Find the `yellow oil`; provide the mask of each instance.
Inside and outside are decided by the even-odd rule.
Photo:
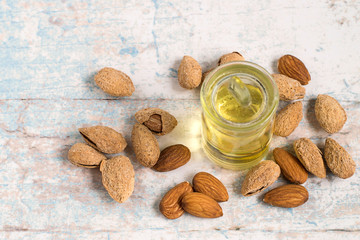
[[[218,114],[223,118],[231,122],[240,123],[250,122],[251,121],[258,117],[261,112],[263,105],[263,94],[259,88],[255,86],[249,84],[245,84],[245,86],[248,90],[251,97],[251,101],[250,105],[246,106],[243,105],[238,102],[233,95],[229,92],[228,88],[228,84],[224,83],[226,84],[221,85],[217,91],[214,97],[214,102],[215,108]]]
[[[262,159],[267,152],[272,134],[272,123],[270,122],[259,128],[244,132],[240,131],[219,128],[219,126],[204,115],[203,118],[203,146],[211,159],[218,164],[226,168],[233,169],[245,169],[251,167]],[[216,89],[214,89],[214,93],[209,93],[207,99],[212,102],[215,110],[220,117],[232,123],[239,124],[245,124],[254,120],[260,116],[264,109],[265,104],[264,93],[256,86],[249,84],[245,84],[251,96],[251,104],[247,106],[242,106],[228,90],[228,83],[224,83]],[[226,159],[224,159],[218,156],[226,156]]]

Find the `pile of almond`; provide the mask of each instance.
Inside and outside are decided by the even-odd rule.
[[[266,160],[249,170],[240,189],[243,196],[251,196],[259,193],[271,186],[282,174],[291,183],[271,190],[264,195],[263,201],[275,206],[290,208],[300,206],[308,200],[309,194],[305,187],[299,185],[306,182],[309,172],[320,178],[326,178],[326,170],[323,156],[329,169],[337,176],[341,178],[348,178],[354,174],[356,166],[349,153],[332,138],[327,138],[323,153],[310,139],[301,138],[293,143],[294,151],[297,157],[282,148],[275,148],[273,152],[275,161]],[[134,190],[135,172],[132,164],[128,157],[121,155],[109,158],[104,154],[118,154],[126,148],[127,143],[122,134],[109,127],[103,126],[92,126],[78,129],[86,143],[77,143],[71,147],[68,153],[68,159],[74,165],[87,168],[94,168],[99,167],[102,174],[102,183],[112,198],[121,203],[127,200]],[[191,159],[191,152],[186,146],[179,144],[169,146],[161,151],[155,135],[162,136],[172,131],[177,125],[177,119],[166,111],[159,108],[146,108],[135,113],[136,122],[132,129],[131,138],[132,146],[137,160],[144,166],[159,172],[167,172],[178,168],[186,164]],[[169,219],[176,219],[186,212],[198,217],[209,218],[216,218],[223,215],[222,209],[218,202],[224,202],[228,200],[229,196],[226,188],[217,178],[207,172],[199,172],[193,178],[192,185],[188,182],[182,182],[167,192],[162,199],[159,206],[160,212]],[[272,75],[278,87],[280,100],[287,101],[302,100],[306,94],[303,85],[307,85],[311,79],[309,72],[301,60],[291,55],[285,55],[279,59],[278,66],[279,74]],[[334,133],[341,130],[347,119],[345,110],[335,99],[327,95],[319,94],[315,106],[315,115],[321,127],[328,133]],[[105,92],[114,96],[131,96],[135,89],[132,81],[129,76],[118,70],[111,68],[103,68],[95,76],[95,83]],[[303,117],[301,101],[295,101],[280,110],[275,119],[274,126],[274,134],[283,137],[287,137],[296,129]],[[191,89],[198,87],[204,79],[213,69],[202,73],[202,68],[196,60],[189,56],[184,56],[178,70],[178,80],[181,87]],[[234,61],[244,61],[244,57],[239,52],[232,52],[222,56],[217,63],[219,65]]]
[[[102,174],[102,182],[111,197],[115,200],[121,203],[127,200],[133,192],[134,188],[135,174],[133,166],[128,157],[124,156],[119,156],[108,158],[103,154],[117,154],[123,151],[127,145],[127,143],[122,134],[109,127],[103,126],[94,126],[92,127],[80,128],[79,131],[87,144],[81,143],[77,143],[72,146],[68,153],[68,160],[75,165],[80,167],[93,168],[99,167]],[[138,122],[133,127],[131,140],[135,154],[137,159],[143,166],[152,168],[156,171],[163,172],[171,171],[184,165],[191,159],[191,152],[186,146],[179,144],[173,145],[166,148],[160,152],[159,144],[153,134],[160,135],[164,135],[172,131],[177,124],[177,120],[170,113],[158,108],[146,108],[135,113],[135,118]]]
[[[79,131],[88,145],[81,143],[74,144],[70,149],[68,153],[68,158],[70,162],[77,166],[88,168],[94,168],[99,167],[102,174],[102,182],[111,197],[115,200],[121,203],[127,200],[134,190],[134,178],[135,174],[133,166],[129,158],[122,156],[117,156],[109,159],[102,153],[111,154],[116,154],[122,152],[127,145],[126,141],[123,137],[122,134],[109,127],[103,126],[94,126],[92,127],[80,128]]]
[[[325,142],[325,147],[323,153],[320,150],[310,139],[304,138],[300,138],[293,143],[294,151],[297,157],[294,156],[285,150],[280,148],[275,148],[273,151],[275,162],[268,160],[262,162],[250,170],[247,174],[243,183],[241,193],[245,196],[250,196],[258,193],[267,188],[277,180],[281,173],[289,182],[293,183],[276,188],[266,193],[262,201],[275,206],[290,208],[300,206],[308,200],[309,194],[305,187],[299,184],[305,183],[308,177],[307,171],[320,178],[326,178],[326,171],[324,159],[329,169],[337,176],[341,178],[349,178],[354,174],[356,167],[355,163],[348,152],[342,147],[332,138],[327,138]],[[296,57],[289,55],[285,55],[278,60],[278,69],[281,74],[274,74],[272,75],[277,84],[279,90],[280,100],[287,101],[303,99],[305,95],[305,88],[301,86],[308,84],[311,79],[308,71],[304,64]],[[347,119],[345,110],[342,107],[335,99],[327,95],[320,95],[316,98],[315,111],[316,118],[324,130],[329,133],[334,133],[341,130]],[[296,129],[303,117],[302,108],[302,104],[299,100],[288,105],[277,114],[274,125],[274,134],[283,137],[289,136]]]
[[[215,218],[223,216],[222,208],[217,202],[224,202],[228,200],[229,196],[226,188],[217,178],[210,174],[205,172],[198,172],[193,178],[193,188],[189,182],[183,182],[177,185],[166,193],[162,199],[159,205],[160,212],[168,219],[176,219],[183,215],[184,212],[188,212],[192,215],[203,218]]]

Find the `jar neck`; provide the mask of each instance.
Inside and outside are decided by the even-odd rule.
[[[220,127],[231,130],[251,130],[262,126],[271,120],[277,108],[279,99],[277,86],[269,73],[263,68],[256,64],[245,61],[239,62],[231,62],[220,66],[216,68],[210,73],[209,73],[205,79],[201,89],[200,95],[202,107],[204,112],[210,120],[216,123]],[[214,94],[225,79],[232,75],[242,76],[240,77],[246,80],[250,84],[255,85],[260,88],[263,94],[264,100],[263,106],[257,117],[247,122],[235,122],[224,119],[217,111],[214,106]]]

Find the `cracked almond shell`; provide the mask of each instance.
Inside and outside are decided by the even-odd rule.
[[[282,74],[272,74],[272,76],[276,83],[278,87],[280,100],[287,101],[302,99],[304,98],[305,94],[305,88],[301,85],[299,81],[296,80],[286,76]]]
[[[261,162],[257,165],[250,169],[245,178],[242,185],[241,190],[241,194],[244,196],[251,196],[255,194],[259,193],[264,190],[271,185],[277,180],[280,175],[281,170],[279,166],[273,161],[269,160],[266,160]]]
[[[133,83],[129,76],[122,72],[113,68],[107,67],[106,67],[102,69],[95,75],[94,79],[96,84],[105,92],[113,96],[131,96],[132,94],[135,90]]]
[[[175,117],[166,111],[159,108],[148,108],[140,110],[139,111],[135,113],[135,118],[140,124],[144,124],[147,127],[155,134],[161,136],[159,135],[164,135],[172,131],[177,125],[177,121]]]
[[[238,61],[243,61],[246,59],[238,52],[234,52],[226,54],[222,56],[221,56],[218,62],[218,65],[221,65],[229,62]]]
[[[123,151],[127,145],[126,141],[120,133],[109,127],[103,126],[95,126],[91,127],[79,128],[79,132],[83,137],[86,142],[92,147],[99,151],[104,153],[111,154],[119,153]]]
[[[180,64],[178,71],[178,81],[180,86],[187,89],[192,89],[197,87],[200,85],[202,77],[202,70],[200,64],[193,58],[189,56],[184,56]]]
[[[294,149],[296,154],[298,158],[302,164],[306,169],[308,171],[316,176],[320,178],[325,178],[326,176],[326,171],[321,151],[319,149],[310,139],[306,138],[300,138],[294,142]]]
[[[93,148],[83,143],[75,143],[70,149],[68,153],[68,160],[73,164],[80,167],[90,168],[94,168],[98,167],[103,160],[106,160],[106,157],[102,154]]]
[[[342,106],[340,105],[338,101],[331,97],[327,95],[325,95],[319,94],[316,101],[315,106],[315,114],[316,118],[320,125],[326,132],[331,133],[335,133],[341,130],[345,123],[347,119],[346,113]]]
[[[350,154],[332,138],[327,138],[325,144],[324,153],[324,157],[328,167],[335,175],[341,178],[345,179],[350,177],[354,174],[356,169],[356,165]]]
[[[134,190],[135,174],[133,166],[131,162],[128,157],[122,156],[117,156],[110,159],[102,161],[100,166],[100,170],[102,174],[102,182],[105,188],[113,199],[120,203],[124,202],[130,197]]]
[[[167,192],[162,199],[159,205],[159,209],[162,214],[167,218],[170,219],[174,219],[178,218],[183,215],[184,211],[184,210],[181,206],[181,201],[183,196],[188,193],[194,191],[189,183],[190,182],[182,182]]]
[[[301,121],[303,117],[302,108],[303,110],[302,102],[298,101],[288,105],[282,109],[280,111],[276,116],[275,118],[274,125],[274,134],[278,136],[286,137],[290,135],[297,127]]]
[[[160,151],[158,142],[157,140],[150,130],[145,126],[141,124],[137,123],[136,122],[132,130],[132,134],[131,139],[133,148],[137,159],[143,166],[148,167],[152,167],[156,164],[158,160],[160,155]]]

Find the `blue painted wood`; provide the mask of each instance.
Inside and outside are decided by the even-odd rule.
[[[0,1],[0,239],[162,239],[218,239],[259,238],[338,239],[359,239],[360,203],[359,167],[353,178],[342,180],[329,173],[325,180],[311,176],[305,185],[311,195],[309,201],[301,207],[289,210],[271,207],[262,203],[261,196],[243,198],[239,191],[245,173],[221,169],[210,162],[200,148],[200,115],[199,90],[182,90],[177,83],[177,68],[183,55],[187,54],[196,58],[205,70],[215,65],[219,56],[225,53],[238,50],[248,59],[260,64],[271,72],[276,72],[276,59],[286,53],[294,54],[304,61],[312,75],[304,103],[304,118],[293,134],[286,138],[275,137],[271,147],[290,147],[293,141],[300,137],[309,137],[321,148],[329,135],[321,129],[314,117],[314,100],[318,94],[330,94],[340,101],[347,112],[348,120],[341,132],[330,135],[346,148],[359,166],[360,83],[359,26],[360,2],[339,0],[303,1],[260,0],[249,1],[155,1],[36,0],[32,1]],[[167,173],[157,173],[138,164],[129,145],[124,154],[131,158],[136,172],[135,192],[127,202],[120,204],[112,200],[102,186],[98,169],[84,169],[73,166],[65,158],[71,145],[82,140],[77,131],[80,126],[108,125],[123,133],[128,142],[136,111],[146,106],[161,107],[175,115],[180,123],[171,134],[158,138],[161,148],[178,143],[188,145],[192,152],[192,160],[180,169]],[[163,194],[179,182],[191,180],[197,171],[208,171],[221,179],[229,190],[230,201],[222,204],[224,216],[218,219],[201,219],[186,215],[175,221],[166,220],[156,209]],[[105,66],[112,66],[130,74],[136,88],[134,95],[128,98],[119,99],[108,96],[95,86],[93,79],[95,72]],[[274,186],[284,184],[282,177]]]

